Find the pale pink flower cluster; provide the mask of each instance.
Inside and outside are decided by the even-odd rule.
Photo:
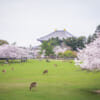
[[[16,59],[20,58],[27,57],[27,51],[25,49],[21,48],[18,47],[13,45],[9,45],[5,44],[6,45],[1,45],[0,48],[0,58],[18,58]]]
[[[85,46],[87,47],[81,50],[80,49],[77,55],[77,59],[75,59],[75,64],[80,66],[82,69],[93,70],[100,70],[100,35],[99,37],[94,40],[94,41],[87,45]]]

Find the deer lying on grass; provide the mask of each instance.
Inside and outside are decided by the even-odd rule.
[[[43,73],[44,74],[48,73],[48,70],[44,70]]]
[[[30,85],[29,90],[30,88],[30,92],[32,88],[37,86],[37,82],[32,82]]]

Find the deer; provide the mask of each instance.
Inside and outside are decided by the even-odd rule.
[[[4,64],[1,64],[1,66],[4,66]]]
[[[72,61],[69,61],[69,63],[72,63]]]
[[[32,88],[37,86],[37,82],[32,82],[30,85],[29,90],[30,88],[30,92]]]
[[[48,70],[44,70],[43,73],[44,74],[48,73]]]
[[[2,72],[6,72],[4,68],[2,71]]]

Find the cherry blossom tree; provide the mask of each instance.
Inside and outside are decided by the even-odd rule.
[[[28,55],[28,53],[26,49],[21,48],[17,47],[18,46],[3,44],[5,45],[1,45],[0,48],[0,58],[13,58],[20,59],[24,57],[27,57]]]
[[[79,51],[77,55],[77,59],[75,59],[76,65],[79,65],[82,69],[91,70],[91,71],[95,70],[97,70],[95,71],[100,70],[100,34],[96,34],[98,35],[98,38],[97,38],[92,42],[90,44],[86,45],[84,49],[80,50]]]

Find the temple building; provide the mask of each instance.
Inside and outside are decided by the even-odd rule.
[[[56,30],[53,32],[45,36],[41,37],[38,39],[37,40],[41,42],[46,41],[52,38],[57,38],[57,36],[59,40],[68,39],[66,38],[73,37],[73,35],[67,31],[66,30],[66,29],[63,30]]]
[[[53,32],[45,36],[41,37],[38,39],[36,39],[42,43],[44,41],[48,41],[50,39],[54,38],[58,38],[60,40],[66,39],[70,37],[75,37],[73,35],[64,29],[65,30],[56,30]],[[54,47],[53,50],[54,51],[56,55],[60,52],[62,52],[62,53],[66,51],[67,50],[71,50],[71,47],[67,46],[62,42],[61,45],[57,46]],[[33,48],[34,54],[34,58],[37,58],[39,55],[39,51],[42,49],[40,48],[42,47],[38,46]],[[42,58],[46,57],[44,56],[45,54],[45,53],[41,55]]]

